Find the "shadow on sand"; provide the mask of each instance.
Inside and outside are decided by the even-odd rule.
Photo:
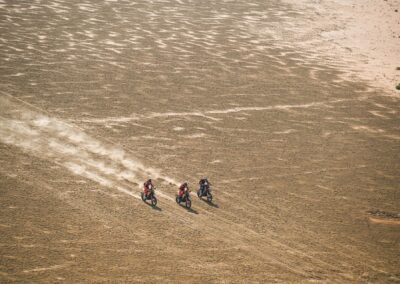
[[[199,214],[197,210],[193,209],[192,210],[192,206],[191,208],[187,208],[184,204],[179,204],[179,206],[185,209],[190,213],[195,214]]]
[[[156,206],[153,207],[151,204],[152,203],[144,202],[146,205],[150,207],[154,210],[158,211],[162,211],[162,209],[160,207]]]
[[[189,211],[187,212],[194,214],[199,214],[197,210],[190,208],[186,210]]]
[[[200,200],[201,200],[208,205],[215,208],[219,208],[218,204],[213,203],[212,201],[210,202],[206,199],[200,198]]]

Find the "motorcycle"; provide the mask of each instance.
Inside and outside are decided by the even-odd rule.
[[[185,203],[185,207],[188,209],[192,208],[191,207],[191,201],[189,193],[189,191],[185,191],[184,195],[181,197],[178,195],[176,195],[176,201],[179,205],[182,201],[183,202]]]
[[[197,192],[198,197],[201,198],[204,196],[208,197],[207,198],[207,201],[211,203],[213,198],[212,194],[211,193],[211,189],[209,185],[206,186],[204,186],[203,189],[203,191],[201,187],[200,187]]]
[[[154,207],[157,205],[157,198],[155,196],[155,189],[151,188],[146,196],[144,192],[141,192],[141,198],[145,203],[147,200],[151,200],[151,204],[153,208]]]

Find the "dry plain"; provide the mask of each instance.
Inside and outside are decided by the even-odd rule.
[[[28,2],[0,1],[0,282],[80,283],[84,282],[213,283],[363,282],[387,283],[400,281],[399,261],[400,99],[344,72],[352,64],[293,45],[290,38],[300,42],[318,40],[314,33],[303,33],[286,23],[309,16],[289,3],[278,1],[202,1],[179,0],[114,1],[37,0]],[[213,184],[215,200],[211,205],[192,196],[193,209],[187,210],[173,202],[179,182],[188,181],[193,191],[199,178],[205,174]],[[155,180],[159,205],[154,209],[140,201],[141,185],[148,176]]]

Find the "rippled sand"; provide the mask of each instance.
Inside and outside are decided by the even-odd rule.
[[[400,102],[396,96],[390,96],[349,74],[351,63],[318,50],[307,49],[306,42],[322,42],[317,33],[298,30],[295,19],[308,19],[307,11],[279,1],[192,1],[188,0],[142,1],[35,1],[28,3],[0,0],[0,197],[1,201],[0,228],[1,282],[206,282],[369,282],[399,282],[399,204]],[[188,211],[174,203],[174,195],[180,182],[187,180],[195,191],[198,178],[206,174],[214,185],[215,204],[207,204],[193,195],[193,209]],[[160,208],[152,209],[140,200],[141,183],[150,176],[155,179]],[[370,212],[392,212],[377,216]]]

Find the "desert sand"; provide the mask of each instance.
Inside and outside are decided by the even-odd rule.
[[[398,76],[393,68],[398,64],[396,29],[398,3],[394,1],[201,1],[179,0],[113,1],[38,0],[28,3],[0,0],[0,240],[0,283],[396,283],[400,281],[399,260],[400,108],[399,93],[393,88]],[[139,198],[143,182],[150,177],[155,181],[158,204],[154,209]],[[187,180],[192,190],[192,207],[189,211],[174,201],[179,184]],[[212,184],[214,199],[211,204],[196,197],[197,181],[207,175]]]
[[[399,96],[399,92],[395,87],[400,83],[400,61],[399,57],[400,51],[400,2],[395,0],[385,0],[381,1],[367,0],[363,1],[355,0],[346,1],[340,0],[317,1],[303,0],[298,1],[284,0],[300,11],[304,11],[306,17],[299,17],[290,22],[290,26],[294,21],[298,35],[293,38],[309,33],[313,33],[312,37],[301,41],[301,46],[316,51],[320,56],[342,61],[341,70],[346,70],[349,76],[354,76],[367,81],[371,85],[383,89],[386,95]]]

